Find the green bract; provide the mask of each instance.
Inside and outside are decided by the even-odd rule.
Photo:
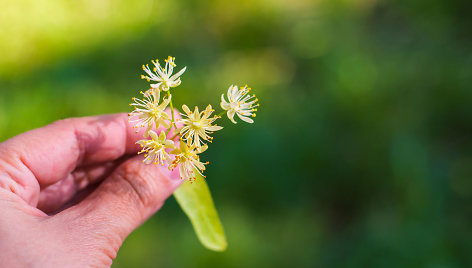
[[[192,183],[186,181],[174,192],[174,196],[181,207],[190,220],[199,239],[203,245],[209,249],[217,251],[224,251],[227,247],[227,243],[225,234],[217,212],[214,205],[209,188],[204,178],[197,174],[197,180]]]

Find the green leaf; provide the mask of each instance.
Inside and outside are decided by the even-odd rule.
[[[186,181],[174,192],[174,196],[181,207],[190,220],[201,243],[210,250],[219,251],[224,251],[227,247],[227,243],[223,228],[214,205],[208,186],[204,178],[198,175],[196,180],[192,183]]]

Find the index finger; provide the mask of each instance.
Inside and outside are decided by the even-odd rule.
[[[143,129],[138,132],[128,123],[127,114],[116,114],[60,120],[47,126],[21,134],[0,144],[0,187],[2,182],[1,175],[6,175],[22,187],[18,190],[24,193],[18,193],[28,202],[37,198],[33,192],[39,193],[39,189],[55,183],[60,180],[67,177],[75,168],[79,166],[115,160],[126,154],[136,153],[140,147],[134,143],[143,137]]]

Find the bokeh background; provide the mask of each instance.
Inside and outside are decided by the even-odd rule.
[[[146,0],[136,1],[114,0],[3,0],[0,5],[0,141],[62,118],[128,111],[129,99],[148,87],[140,78],[141,65],[153,59],[175,55],[178,67],[188,66],[181,86],[173,91],[175,104],[218,106],[220,95],[232,84],[249,84],[260,99],[261,106],[254,125],[223,123],[225,130],[215,134],[215,141],[204,158],[212,162],[206,175],[229,240],[229,249],[223,253],[210,252],[200,245],[188,221],[173,198],[153,217],[126,240],[113,267],[472,267],[472,33],[471,6],[465,1],[433,0],[428,1],[334,0],[256,0],[224,1]]]

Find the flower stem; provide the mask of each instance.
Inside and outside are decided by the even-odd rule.
[[[221,111],[223,112],[220,112],[217,116],[221,117],[221,116],[225,114],[226,111]]]
[[[174,114],[174,110],[172,100],[171,98],[170,103],[171,113],[171,117],[172,119],[171,124],[173,124],[175,128],[177,128],[175,123]],[[168,92],[168,98],[170,98],[170,92]]]
[[[178,135],[179,137],[179,133],[177,133],[172,137],[171,136],[170,140],[174,140]]]
[[[174,117],[174,110],[173,106],[172,99],[171,99],[169,105],[170,103],[171,113],[171,124],[169,128],[168,129],[165,134],[167,135],[170,131],[173,125],[176,130],[177,128]],[[171,139],[173,140],[179,133],[176,133]],[[168,92],[167,95],[168,98],[171,98],[170,94],[170,92]]]

